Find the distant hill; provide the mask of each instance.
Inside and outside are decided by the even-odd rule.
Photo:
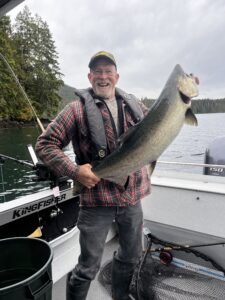
[[[225,111],[225,98],[220,98],[222,99],[192,99],[192,103],[191,105],[193,112],[198,114],[207,113],[224,113]],[[156,100],[153,99],[143,98],[142,101],[146,106],[150,108],[154,103]]]
[[[69,103],[73,100],[75,99],[75,93],[74,95],[75,88],[65,84],[66,85],[61,86],[60,90],[59,91],[59,95],[62,99],[59,106],[59,111],[60,111]]]

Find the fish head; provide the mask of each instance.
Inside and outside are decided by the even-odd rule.
[[[186,74],[182,69],[180,65],[177,65],[175,68],[175,72],[179,73],[178,74],[177,79],[177,89],[180,94],[181,98],[184,103],[189,104],[191,103],[191,98],[198,96],[199,92],[198,91],[198,87],[199,81],[197,77],[196,77],[192,74]]]
[[[172,115],[174,120],[179,118],[181,121],[184,116],[184,122],[187,124],[197,126],[197,120],[194,114],[191,109],[191,98],[198,96],[198,81],[196,77],[192,74],[188,74],[184,72],[181,66],[178,63],[173,70],[160,96],[162,103],[166,104],[166,108],[165,106],[164,111],[169,117]],[[157,107],[157,103],[155,106]]]
[[[177,79],[177,84],[176,86],[182,102],[186,107],[185,119],[185,123],[191,125],[197,126],[198,123],[196,118],[190,107],[191,107],[191,99],[194,97],[198,96],[198,87],[199,81],[197,77],[196,77],[192,74],[186,74],[182,69],[180,65],[175,66],[175,72],[179,73],[178,74]]]
[[[199,82],[197,77],[196,77],[192,74],[188,74],[183,71],[182,67],[178,64],[177,64],[173,70],[161,94],[165,94],[167,99],[170,98],[170,105],[172,101],[173,102],[176,102],[177,99],[180,98],[184,104],[188,104],[190,106],[191,99],[194,97],[198,96],[198,84]],[[179,93],[181,97],[176,97],[177,92]],[[171,98],[171,94],[173,95]]]

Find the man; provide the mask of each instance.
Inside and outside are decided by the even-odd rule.
[[[68,276],[67,283],[67,300],[82,300],[86,298],[90,284],[95,277],[100,267],[102,255],[107,234],[114,220],[117,224],[119,237],[119,249],[113,256],[112,279],[112,289],[113,299],[118,300],[129,299],[129,286],[134,269],[142,251],[141,247],[143,215],[140,200],[150,192],[150,183],[147,169],[143,168],[139,171],[131,174],[125,186],[120,186],[114,183],[98,178],[92,171],[92,164],[102,159],[116,149],[118,137],[142,118],[147,109],[133,96],[124,92],[116,87],[119,78],[116,62],[113,55],[104,51],[100,51],[93,56],[89,63],[90,72],[88,76],[92,88],[76,91],[77,99],[68,105],[64,109],[48,127],[38,139],[36,147],[37,154],[46,165],[59,176],[67,176],[80,183],[84,186],[80,195],[80,211],[77,225],[80,231],[80,242],[81,252],[78,263]],[[61,151],[71,140],[76,156],[77,166]]]

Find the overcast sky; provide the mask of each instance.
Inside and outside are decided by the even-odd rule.
[[[179,63],[187,73],[195,73],[200,79],[199,98],[211,97],[216,98],[225,97],[225,0],[190,0],[186,1],[176,0],[60,0],[26,0],[11,12],[10,16],[14,17],[26,4],[33,14],[37,14],[49,25],[59,56],[59,62],[65,83],[76,88],[84,88],[90,85],[87,78],[88,69],[87,65],[91,56],[99,50],[106,50],[114,54],[117,61],[120,78],[118,86],[129,92],[141,97],[157,98],[175,64]]]

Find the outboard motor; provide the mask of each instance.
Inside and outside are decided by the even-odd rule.
[[[220,165],[224,165],[224,167],[204,167],[203,174],[205,175],[220,176],[225,177],[225,137],[221,137],[221,138],[216,139],[211,143],[209,145],[205,153],[205,164],[211,164]]]

